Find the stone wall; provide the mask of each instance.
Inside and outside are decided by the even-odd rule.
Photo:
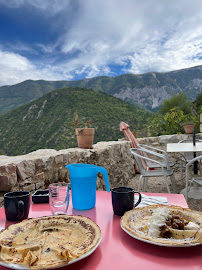
[[[22,190],[33,192],[39,189],[46,189],[50,183],[61,181],[69,181],[69,172],[64,166],[68,164],[79,163],[95,164],[94,165],[102,166],[107,169],[109,177],[110,187],[113,187],[121,185],[127,185],[130,180],[135,176],[134,164],[134,160],[129,151],[130,147],[130,143],[125,139],[117,141],[109,142],[100,142],[94,145],[93,144],[93,149],[86,149],[74,148],[57,151],[52,149],[41,149],[25,155],[13,157],[4,156],[0,156],[0,205],[2,202],[4,193],[11,191]],[[166,150],[166,144],[186,139],[192,139],[192,135],[180,134],[173,135],[167,135],[156,137],[137,138],[141,144],[146,144]],[[105,186],[102,174],[98,174],[97,187],[100,190],[105,190]],[[202,133],[196,134],[196,139],[202,139]]]
[[[144,144],[150,144],[154,146],[160,146],[162,149],[162,147],[166,149],[167,142],[168,143],[176,143],[182,140],[191,140],[193,139],[193,135],[191,134],[173,134],[171,135],[163,135],[155,137],[152,137],[138,138],[139,143]],[[197,133],[196,135],[196,139],[201,140],[202,140],[202,133]]]
[[[42,149],[25,155],[13,157],[0,156],[0,202],[3,202],[3,193],[11,191],[22,190],[34,192],[35,190],[47,188],[50,183],[61,181],[69,181],[69,172],[64,166],[68,164],[79,163],[95,164],[94,165],[102,166],[107,169],[109,178],[110,186],[111,187],[122,185],[127,185],[128,181],[135,175],[134,165],[134,161],[129,151],[130,147],[130,143],[127,141],[117,141],[115,142],[100,142],[94,145],[92,149],[86,149],[74,148],[57,151],[52,149]],[[105,190],[105,186],[103,176],[99,172],[97,183],[97,188],[101,190]]]

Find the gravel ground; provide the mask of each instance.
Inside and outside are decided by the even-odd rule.
[[[160,193],[167,193],[167,189],[165,185],[165,181],[164,181],[163,177],[149,177],[148,179],[148,183],[147,192]],[[185,175],[183,175],[183,179],[182,180],[179,172],[179,168],[175,168],[174,170],[174,174],[176,181],[176,183],[179,194],[181,190],[185,188]],[[188,203],[189,208],[192,209],[199,211],[202,211],[202,199],[200,200],[189,198]],[[135,188],[133,189],[137,190],[139,178],[139,174],[135,174],[137,175],[129,182],[129,186]],[[171,183],[169,178],[168,176],[168,181],[171,192],[172,192],[172,190]]]

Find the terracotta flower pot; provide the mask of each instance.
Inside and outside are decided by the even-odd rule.
[[[138,133],[136,132],[132,132],[132,133],[136,138],[138,135]]]
[[[76,128],[77,141],[79,149],[80,148],[85,148],[89,149],[92,148],[94,138],[95,130],[94,128]]]
[[[186,134],[192,134],[195,126],[194,124],[189,124],[191,125],[185,125],[183,126]]]

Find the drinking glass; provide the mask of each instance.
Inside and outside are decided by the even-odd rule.
[[[57,183],[53,183],[49,185],[49,203],[52,214],[56,215],[61,214],[66,214],[69,204],[69,193],[70,183],[63,182],[59,182]]]

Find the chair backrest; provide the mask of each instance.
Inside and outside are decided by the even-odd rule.
[[[189,177],[190,171],[190,166],[195,162],[202,160],[202,155],[199,156],[194,158],[189,161],[186,165],[186,190],[185,188],[186,194],[185,192],[186,201],[188,201],[188,185],[190,180],[194,182],[197,182],[197,184],[202,186],[202,180],[201,182],[200,178],[195,178],[194,180],[194,176],[191,180]]]
[[[141,154],[139,153],[140,151],[139,149],[133,148],[134,149],[130,149],[131,154],[132,153],[137,164],[140,172],[141,174],[145,174],[144,173],[146,170],[143,165],[141,157]]]
[[[198,156],[192,159],[186,164],[186,168],[187,168],[196,161],[201,161],[202,159],[202,155]]]

